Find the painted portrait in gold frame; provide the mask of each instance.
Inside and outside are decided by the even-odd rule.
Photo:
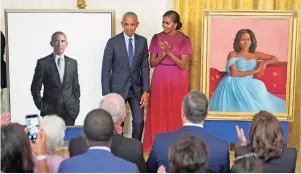
[[[201,60],[202,64],[201,73],[201,91],[204,91],[209,100],[209,108],[208,119],[213,120],[251,120],[254,114],[262,109],[273,113],[281,121],[294,121],[294,110],[296,98],[297,80],[296,72],[301,69],[297,51],[297,33],[298,11],[204,11],[203,16],[203,30],[202,53]],[[245,46],[246,53],[242,53]],[[231,66],[235,64],[235,70]],[[270,61],[272,57],[274,61]],[[268,62],[264,66],[263,63]],[[252,46],[255,49],[251,50]],[[235,71],[240,73],[234,73]]]

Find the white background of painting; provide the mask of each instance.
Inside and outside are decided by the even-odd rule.
[[[35,106],[31,95],[30,88],[37,60],[52,53],[53,49],[50,44],[51,35],[57,31],[62,31],[66,34],[69,43],[64,54],[77,60],[78,64],[79,83],[81,88],[80,105],[80,112],[75,124],[82,125],[86,114],[93,109],[98,107],[100,99],[102,95],[101,84],[101,72],[103,53],[107,41],[111,36],[112,30],[111,13],[30,13],[23,12],[19,13],[7,13],[8,43],[10,95],[12,122],[25,123],[25,115],[30,114],[39,114],[40,112]]]

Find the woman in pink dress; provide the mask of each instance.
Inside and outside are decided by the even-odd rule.
[[[150,92],[150,99],[147,111],[144,138],[143,143],[145,152],[149,152],[155,136],[160,133],[172,131],[176,130],[182,127],[181,112],[181,105],[183,97],[189,92],[188,85],[188,75],[186,69],[186,65],[192,52],[191,43],[189,37],[179,31],[182,25],[179,14],[176,12],[171,10],[166,12],[163,16],[162,26],[165,31],[154,35],[151,41],[149,50],[150,52],[150,65],[154,70],[152,77]]]

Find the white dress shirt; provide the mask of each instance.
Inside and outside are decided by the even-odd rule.
[[[199,127],[203,128],[203,125],[202,124],[198,124],[187,122],[188,123],[184,123],[183,126],[192,126]]]
[[[123,32],[124,37],[127,50],[128,55],[129,53],[129,39],[132,38],[132,42],[131,40],[133,47],[133,55],[134,57],[135,49],[135,37],[134,33],[133,36],[129,37],[129,36],[124,33],[126,32]]]
[[[89,150],[97,149],[100,150],[105,150],[111,152],[111,149],[109,147],[103,146],[91,146],[93,147],[89,147]]]

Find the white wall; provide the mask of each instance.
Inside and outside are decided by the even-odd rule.
[[[132,11],[137,14],[140,22],[140,25],[137,30],[137,33],[142,35],[146,37],[150,41],[152,35],[158,32],[162,31],[161,23],[164,12],[173,8],[173,0],[86,0],[87,9],[115,9],[116,13],[116,34],[122,31],[122,28],[120,24],[123,14],[128,11]],[[77,0],[1,0],[1,30],[4,30],[4,9],[8,8],[21,9],[77,9]],[[79,23],[82,21],[78,21]]]
[[[154,33],[162,32],[161,22],[162,24],[162,15],[168,10],[173,9],[173,0],[86,0],[87,9],[115,9],[116,15],[116,34],[120,33],[122,30],[121,24],[120,24],[123,14],[128,11],[132,11],[137,14],[140,22],[140,24],[137,30],[137,33],[146,37],[149,43]],[[4,13],[4,9],[77,9],[77,0],[1,0],[1,11],[0,15],[1,21],[1,30],[4,31],[5,30]],[[5,105],[1,107],[1,112],[7,111],[8,106],[7,97],[7,90],[5,90],[3,94],[3,100],[0,104]],[[128,117],[126,122],[129,123],[126,129],[126,136],[131,132],[130,117]],[[82,21],[77,21],[80,23]],[[19,30],[22,31],[22,29]]]

